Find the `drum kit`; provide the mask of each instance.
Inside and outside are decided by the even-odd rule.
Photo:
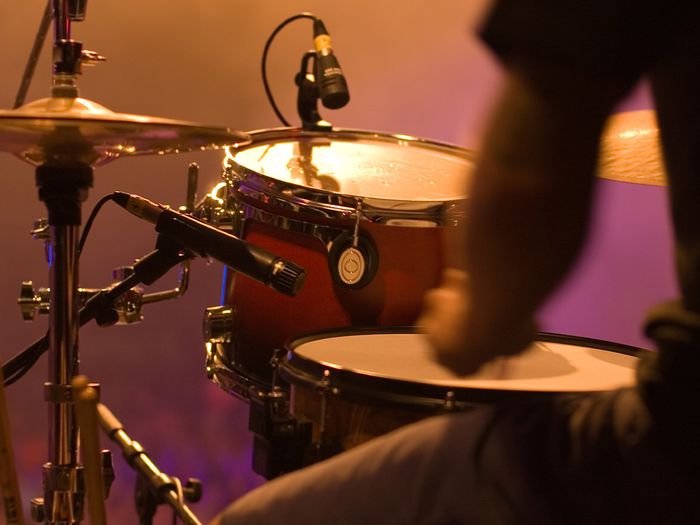
[[[174,508],[185,523],[200,523],[185,504],[176,479],[161,473],[105,406],[97,402],[98,388],[79,377],[78,326],[114,308],[115,301],[139,282],[152,282],[170,268],[197,254],[220,253],[226,264],[221,303],[206,310],[204,324],[207,375],[216,385],[250,405],[250,430],[254,437],[253,471],[269,478],[316,462],[407,423],[438,413],[460,410],[514,396],[547,396],[553,393],[607,390],[632,383],[637,348],[581,338],[544,333],[523,355],[487,367],[474,376],[458,377],[431,361],[427,341],[413,329],[425,291],[437,285],[447,257],[442,245],[446,230],[465,220],[465,181],[474,163],[474,153],[463,148],[407,136],[321,126],[314,110],[302,113],[302,120],[313,125],[244,132],[186,122],[113,112],[94,102],[78,97],[75,81],[83,62],[95,57],[70,38],[71,21],[81,20],[80,2],[55,1],[53,12],[56,30],[54,46],[54,85],[50,97],[0,113],[0,149],[35,165],[38,192],[48,211],[50,292],[48,349],[49,373],[44,395],[51,407],[48,462],[44,467],[44,498],[34,502],[33,517],[47,524],[74,524],[84,519],[83,496],[87,491],[91,523],[105,523],[104,510],[97,509],[109,470],[99,455],[92,454],[95,420],[116,441],[151,493]],[[140,261],[155,266],[86,302],[77,289],[81,205],[93,180],[93,169],[123,156],[174,153],[206,149],[225,149],[222,179],[197,206],[180,213],[132,196],[122,203],[129,211],[155,223],[161,235],[156,251]],[[601,177],[654,184],[664,183],[652,113],[638,112],[616,120],[605,136]],[[0,416],[5,514],[8,523],[22,523],[21,505],[12,483],[12,466],[6,420]],[[239,266],[263,264],[266,278],[249,279]],[[243,251],[234,258],[222,254],[235,246]],[[630,162],[657,162],[640,170]],[[284,284],[272,287],[272,276],[278,276]]]

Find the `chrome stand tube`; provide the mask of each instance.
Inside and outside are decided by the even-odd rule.
[[[71,394],[71,380],[79,371],[78,330],[79,326],[78,263],[78,241],[81,203],[87,197],[87,189],[92,185],[92,169],[86,165],[78,165],[40,166],[37,170],[37,182],[40,197],[47,206],[51,236],[49,264],[51,293],[49,319],[50,341],[48,356],[49,369],[48,380],[45,386],[45,398],[49,405],[48,454],[49,461],[44,466],[44,495],[43,508],[44,524],[70,525],[79,524],[83,517],[84,483],[78,456],[78,434]]]
[[[78,267],[77,254],[78,226],[51,226],[50,284],[51,288],[50,317],[49,377],[46,386],[46,399],[49,403],[49,463],[46,480],[50,494],[45,493],[45,511],[50,523],[77,523],[80,516],[76,516],[76,506],[81,507],[74,499],[74,495],[84,493],[77,477],[78,456],[77,427],[70,392],[71,380],[79,371],[78,334],[78,297],[77,293]]]

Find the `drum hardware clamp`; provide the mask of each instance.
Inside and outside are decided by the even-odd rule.
[[[276,385],[270,392],[257,391],[250,396],[249,429],[254,435],[252,465],[253,471],[269,479],[302,467],[305,463],[304,459],[311,445],[312,423],[299,421],[290,411],[289,392]]]
[[[234,199],[230,198],[231,191],[232,186],[237,183],[224,173],[223,177],[225,181],[218,184],[208,193],[201,200],[196,206],[193,212],[194,216],[219,229],[240,237],[245,220],[243,207]]]
[[[44,245],[45,261],[49,261],[51,237],[50,228],[47,217],[34,220],[33,227],[30,233],[33,239],[43,241]]]
[[[172,289],[144,294],[140,287],[135,287],[127,291],[113,303],[112,313],[96,316],[96,321],[99,326],[126,325],[137,323],[143,320],[142,309],[143,305],[176,298],[185,294],[189,284],[189,263],[185,261],[181,264],[177,286]],[[33,321],[37,315],[48,315],[50,311],[50,288],[46,287],[34,288],[33,282],[31,280],[21,282],[20,295],[17,301],[21,311],[22,317],[25,321]],[[77,288],[81,307],[89,299],[103,290],[88,288]],[[123,281],[133,273],[133,266],[114,268],[113,276],[116,281]]]
[[[301,422],[291,413],[289,390],[279,385],[277,372],[284,350],[278,347],[270,361],[273,377],[271,390],[251,390],[250,395],[249,430],[254,434],[253,453],[253,471],[269,479],[302,467],[305,463],[304,458],[311,444],[311,436],[312,426],[310,422]]]
[[[206,370],[207,376],[210,380],[215,377],[216,367],[216,357],[218,353],[218,345],[230,343],[232,339],[234,316],[233,308],[229,306],[214,306],[205,308],[202,329],[206,352]]]
[[[181,263],[177,286],[173,289],[145,294],[140,287],[136,287],[126,292],[112,304],[117,317],[110,316],[102,321],[98,316],[95,321],[101,325],[127,325],[143,321],[141,310],[142,305],[162,301],[179,297],[185,294],[189,285],[189,261],[185,260]],[[21,282],[20,295],[17,301],[24,321],[34,321],[37,312],[41,315],[48,315],[50,311],[50,288],[44,286],[35,291],[32,280]],[[182,212],[191,212],[195,209],[196,192],[199,169],[197,163],[191,163],[188,168],[187,195],[186,205],[179,207]],[[48,218],[39,218],[34,221],[32,229],[30,233],[33,239],[44,241],[47,262],[51,238]],[[113,269],[112,276],[115,281],[122,281],[133,274],[133,266],[121,266]],[[81,306],[91,297],[102,290],[87,288],[78,288],[79,301]]]
[[[188,206],[178,208],[180,212],[189,212],[195,217],[223,231],[239,236],[242,232],[243,212],[239,204],[235,200],[232,205],[230,197],[232,185],[237,184],[225,168],[222,175],[223,181],[215,185],[200,201],[196,203],[196,188],[199,169],[195,162],[189,166],[188,177]],[[229,147],[225,146],[226,156],[230,155]]]

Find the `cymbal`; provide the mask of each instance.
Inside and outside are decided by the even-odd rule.
[[[41,98],[14,110],[0,110],[0,150],[13,154],[33,164],[79,162],[94,166],[101,165],[122,156],[145,155],[177,153],[198,150],[218,149],[225,146],[247,144],[251,140],[247,134],[221,127],[211,127],[189,122],[146,116],[118,113],[84,98]]]
[[[666,178],[662,152],[659,139],[659,132],[655,110],[640,110],[614,114],[609,118],[601,138],[601,147],[597,173],[598,177],[611,180],[650,185],[666,185]]]

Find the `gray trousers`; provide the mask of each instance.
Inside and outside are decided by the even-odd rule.
[[[508,402],[467,412],[434,417],[412,424],[320,463],[271,481],[232,504],[222,516],[223,525],[286,524],[382,525],[405,524],[425,525],[538,523],[700,523],[697,451],[674,448],[674,439],[656,428],[636,388],[598,394],[552,397],[546,400]]]

